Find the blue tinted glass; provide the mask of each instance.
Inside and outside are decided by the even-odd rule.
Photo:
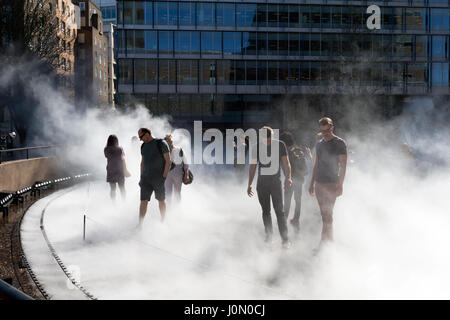
[[[180,25],[185,26],[194,26],[195,24],[195,3],[191,2],[180,2],[179,5],[179,15]]]
[[[162,53],[172,53],[173,49],[173,41],[172,36],[173,38],[173,32],[171,31],[159,31],[159,52]]]
[[[445,31],[450,30],[449,25],[449,15],[450,11],[449,9],[433,8],[429,10],[431,10],[431,20],[430,22],[431,30],[441,30]]]
[[[167,2],[155,2],[155,24],[158,25],[167,25],[168,23],[168,19]]]
[[[145,8],[144,6],[145,12],[145,24],[150,25],[154,24],[153,23],[153,15],[152,2],[147,2],[146,0],[145,4]]]
[[[237,26],[245,27],[252,26],[256,26],[256,17],[257,5],[255,4],[237,4],[236,7],[236,20]]]
[[[432,85],[435,86],[443,86],[448,87],[449,85],[449,64],[447,63],[433,63],[432,66]]]
[[[214,3],[198,3],[197,6],[197,24],[200,26],[214,26],[215,8]]]
[[[222,41],[221,40],[221,33],[219,32],[202,32],[201,35],[202,54],[220,54],[222,49],[221,46]]]
[[[168,2],[168,7],[169,19],[168,23],[172,26],[177,26],[178,16],[178,12],[177,3],[175,2]]]
[[[224,32],[223,34],[223,38],[224,54],[241,54],[241,33],[239,32]]]
[[[157,35],[156,31],[152,31],[146,30],[145,33],[145,50],[149,53],[156,53],[157,51]]]
[[[235,19],[234,4],[226,3],[217,3],[216,10],[217,27],[218,26],[231,27],[235,26]]]
[[[446,36],[432,36],[432,57],[435,58],[445,58],[445,54],[446,54],[445,50],[446,46]]]
[[[195,54],[199,53],[200,48],[199,47],[199,32],[193,31],[176,31],[175,34],[175,53]]]

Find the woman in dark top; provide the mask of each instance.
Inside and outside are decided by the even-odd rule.
[[[109,182],[111,190],[110,195],[112,199],[115,199],[116,191],[116,182],[119,186],[123,198],[126,194],[124,183],[125,177],[131,176],[126,168],[125,157],[123,150],[119,145],[118,138],[114,135],[110,135],[108,138],[106,147],[104,149],[104,154],[107,159],[107,177],[106,181]]]

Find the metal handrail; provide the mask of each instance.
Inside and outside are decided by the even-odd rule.
[[[0,163],[2,163],[2,154],[4,153],[8,153],[20,151],[26,151],[26,159],[29,159],[29,151],[31,150],[44,149],[48,149],[56,147],[54,146],[36,146],[34,147],[15,148],[11,149],[0,149]]]

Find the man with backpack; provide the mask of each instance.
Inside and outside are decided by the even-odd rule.
[[[150,129],[143,127],[138,130],[139,139],[143,142],[141,146],[141,152],[142,158],[140,168],[141,176],[139,184],[141,189],[140,198],[140,207],[139,226],[141,226],[147,210],[148,202],[150,199],[154,190],[156,200],[158,200],[161,217],[161,221],[164,221],[166,211],[165,192],[164,184],[171,167],[171,160],[169,147],[164,139],[155,139],[152,135]]]
[[[307,170],[305,155],[303,151],[295,142],[293,135],[289,132],[285,132],[280,136],[280,140],[284,142],[287,148],[289,161],[291,166],[291,171],[293,184],[291,188],[286,188],[284,192],[284,211],[287,220],[289,216],[292,196],[294,194],[295,204],[294,217],[290,220],[290,224],[294,227],[295,232],[299,233],[299,222],[301,207],[302,189]]]

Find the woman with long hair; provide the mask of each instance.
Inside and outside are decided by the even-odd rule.
[[[119,145],[118,139],[116,135],[109,135],[106,146],[104,149],[104,154],[107,159],[107,177],[106,181],[110,184],[110,196],[114,201],[116,194],[116,183],[118,184],[122,197],[125,198],[126,194],[124,183],[125,177],[129,177],[130,175],[127,169],[125,159],[125,155],[123,149]]]
[[[171,154],[171,159],[178,159],[179,156],[182,160],[182,164],[176,164],[174,168],[170,170],[167,176],[165,183],[165,189],[168,201],[170,201],[173,193],[177,202],[181,200],[181,189],[183,181],[189,181],[189,171],[187,161],[185,156],[181,148],[174,145],[173,138],[172,134],[168,133],[165,137],[165,139],[168,144],[170,148]]]

